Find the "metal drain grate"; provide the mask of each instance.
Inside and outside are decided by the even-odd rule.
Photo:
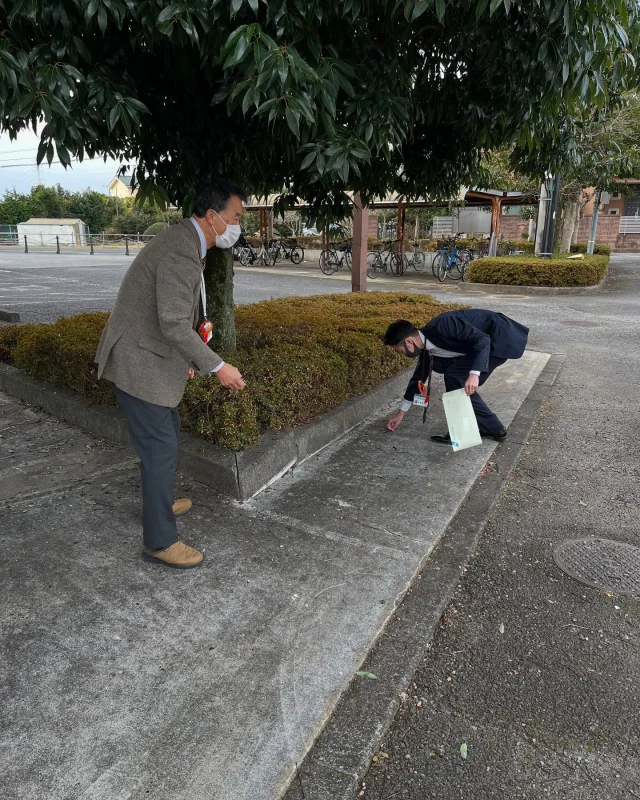
[[[640,548],[628,544],[595,537],[582,539],[568,540],[557,546],[553,552],[554,561],[562,571],[576,580],[593,588],[609,590],[618,594],[631,595],[640,595]]]

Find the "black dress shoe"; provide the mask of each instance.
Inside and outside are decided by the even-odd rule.
[[[481,436],[486,437],[490,437],[499,442],[505,440],[507,436],[507,432],[505,428],[501,430],[496,432],[481,432]]]
[[[451,444],[451,439],[449,433],[442,435],[433,435],[430,437],[433,441],[444,444]]]

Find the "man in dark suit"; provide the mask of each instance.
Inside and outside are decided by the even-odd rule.
[[[470,309],[443,313],[435,317],[421,330],[406,320],[398,320],[389,326],[384,336],[384,342],[406,356],[418,359],[417,367],[409,383],[400,409],[387,423],[388,430],[394,431],[401,422],[406,412],[412,406],[415,395],[419,395],[418,383],[427,384],[431,369],[444,375],[446,392],[464,387],[472,402],[480,433],[502,442],[506,437],[506,429],[477,392],[494,370],[507,360],[521,358],[527,344],[528,328],[502,314],[482,309]],[[449,433],[430,437],[435,441],[450,444]]]

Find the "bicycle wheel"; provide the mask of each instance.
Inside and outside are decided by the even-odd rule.
[[[371,254],[368,258],[367,272],[367,276],[372,279],[378,278],[382,273],[386,271],[386,266],[383,262],[381,255],[378,253]]]
[[[249,266],[253,261],[253,253],[251,249],[252,248],[244,247],[240,249],[238,255],[238,259],[241,266]]]
[[[321,271],[326,275],[330,275],[337,271],[339,267],[339,260],[335,252],[330,249],[326,249],[321,252],[319,262]]]
[[[459,280],[462,278],[465,268],[466,260],[458,254],[456,254],[453,261],[448,265],[448,275],[451,280]]]
[[[443,254],[443,257],[439,260],[437,268],[437,272],[436,277],[440,282],[444,282],[448,274],[450,274],[451,270],[449,263],[449,258]]]
[[[256,261],[259,261],[262,265],[267,266],[271,266],[272,262],[271,254],[267,248],[263,246],[256,259]]]
[[[297,265],[301,263],[304,259],[304,249],[300,246],[296,246],[292,248],[290,258],[293,264]]]
[[[418,250],[413,253],[412,265],[415,271],[420,273],[424,271],[426,267],[426,258],[424,252]]]
[[[444,251],[440,251],[436,253],[436,254],[432,262],[432,272],[435,278],[439,278],[440,269],[441,265],[446,265],[448,259]]]

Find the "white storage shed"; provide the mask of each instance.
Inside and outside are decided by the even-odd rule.
[[[56,246],[56,235],[61,247],[77,246],[86,245],[86,234],[84,222],[80,219],[66,218],[31,218],[26,222],[17,224],[18,242],[23,245],[25,235],[29,246]]]

